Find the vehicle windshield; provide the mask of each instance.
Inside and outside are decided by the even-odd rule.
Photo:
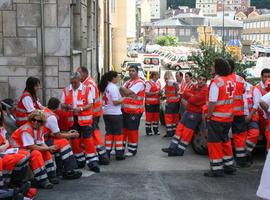
[[[143,63],[147,65],[159,65],[159,58],[144,58],[144,62]]]

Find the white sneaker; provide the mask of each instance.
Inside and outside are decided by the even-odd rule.
[[[114,149],[110,152],[111,155],[115,155],[116,153]]]
[[[130,157],[134,156],[134,154],[130,152],[126,152],[125,155],[125,157]]]

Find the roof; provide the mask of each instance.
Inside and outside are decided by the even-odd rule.
[[[210,17],[192,16],[182,16],[178,15],[178,16],[172,18],[160,20],[151,23],[145,24],[143,25],[145,26],[164,27],[177,26],[205,26],[222,27],[223,25],[223,19],[218,17]],[[224,19],[224,26],[227,27],[235,27],[242,28],[243,26],[243,22],[241,21],[236,20]]]

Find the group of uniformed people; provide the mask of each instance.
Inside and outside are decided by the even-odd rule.
[[[197,77],[197,81],[193,82],[192,74],[188,72],[184,75],[178,71],[174,77],[171,71],[167,71],[164,76],[165,86],[161,87],[158,72],[152,72],[149,82],[142,80],[138,75],[138,66],[129,66],[130,79],[119,88],[118,84],[120,79],[117,72],[111,71],[104,74],[97,85],[90,76],[86,67],[80,67],[70,76],[70,85],[64,88],[60,99],[54,97],[49,100],[46,108],[40,103],[37,96],[40,85],[40,80],[34,77],[29,77],[26,82],[26,86],[14,112],[18,129],[12,132],[9,138],[6,137],[6,131],[2,123],[5,109],[2,110],[0,129],[0,187],[8,188],[11,182],[22,186],[25,172],[29,166],[35,180],[35,185],[41,188],[50,189],[59,182],[58,176],[68,179],[76,179],[81,177],[82,173],[76,169],[87,167],[92,171],[100,172],[99,164],[108,165],[113,151],[115,151],[115,160],[123,160],[127,157],[137,155],[140,119],[145,110],[145,132],[147,136],[160,135],[159,129],[161,96],[165,98],[165,115],[166,133],[163,137],[172,137],[169,147],[161,150],[171,156],[183,156],[188,145],[191,141],[195,130],[203,123],[203,128],[207,133],[208,148],[210,163],[210,171],[203,175],[213,177],[221,177],[225,174],[234,174],[236,170],[234,160],[239,167],[249,167],[252,163],[251,154],[257,142],[260,132],[265,134],[269,148],[270,132],[267,127],[270,107],[270,99],[268,91],[270,80],[270,69],[264,69],[261,74],[263,80],[255,87],[245,81],[245,77],[234,73],[234,64],[233,60],[216,59],[212,71],[212,78],[208,87],[207,82],[207,77],[202,74]],[[98,123],[102,115],[105,123],[105,140],[103,141]],[[230,129],[232,133],[233,146],[229,135]],[[180,114],[181,107],[185,107],[185,112]],[[234,147],[235,157],[233,152]]]

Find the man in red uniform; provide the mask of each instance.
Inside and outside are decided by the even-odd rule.
[[[34,110],[28,117],[28,122],[23,125],[16,130],[12,135],[10,143],[13,147],[17,147],[28,150],[30,151],[30,157],[29,164],[34,174],[34,177],[39,187],[47,189],[52,189],[54,184],[58,184],[59,180],[56,178],[56,174],[54,164],[51,153],[56,152],[58,148],[55,144],[49,147],[45,144],[44,140],[45,126],[46,120],[44,112],[40,110]],[[29,154],[27,150],[25,154]]]
[[[229,132],[233,118],[233,107],[234,100],[235,86],[234,82],[231,78],[230,73],[230,69],[229,65],[227,61],[223,59],[216,59],[214,67],[212,67],[212,71],[214,71],[216,75],[212,82],[210,86],[209,93],[209,100],[208,111],[206,116],[208,133],[207,142],[208,140],[208,148],[210,163],[210,171],[204,173],[205,176],[212,177],[224,177],[224,172],[228,174],[234,174],[236,170],[233,166],[233,153],[231,143],[229,136]]]
[[[150,80],[146,82],[145,101],[145,112],[146,120],[145,125],[146,135],[153,135],[154,132],[155,135],[160,135],[158,125],[159,127],[160,111],[159,112],[160,104],[160,97],[161,85],[158,79],[159,79],[159,73],[157,72],[152,72],[151,75],[151,80]],[[152,129],[153,128],[153,132]]]
[[[259,90],[261,94],[261,96],[263,96],[267,94],[266,87],[265,88],[267,79],[269,79],[270,77],[270,69],[268,68],[266,68],[261,71],[261,82],[256,86]],[[264,115],[264,113],[263,109],[259,108],[258,110],[259,116],[259,124],[260,132],[261,134],[265,134],[265,130],[267,125],[267,119]]]
[[[192,86],[192,88],[183,93],[182,97],[187,101],[186,110],[183,115],[181,121],[178,125],[176,130],[176,134],[174,135],[168,148],[163,148],[162,151],[169,154],[167,156],[183,156],[184,153],[189,143],[191,142],[194,132],[202,122],[202,109],[203,105],[205,105],[208,94],[208,90],[206,82],[207,82],[207,77],[201,74],[198,79],[198,84]]]
[[[72,150],[76,157],[79,168],[82,168],[87,164],[90,170],[96,172],[100,172],[98,164],[98,158],[92,135],[93,131],[93,126],[92,105],[94,96],[89,87],[84,86],[80,81],[81,80],[81,76],[79,72],[71,73],[70,85],[64,88],[62,95],[61,101],[63,109],[69,112],[69,117],[68,121],[70,129],[77,130],[81,137],[71,139]]]
[[[87,87],[91,87],[92,92],[93,90],[94,97],[92,110],[93,114],[93,140],[96,147],[97,152],[99,156],[99,163],[104,165],[108,165],[109,163],[109,159],[107,155],[105,146],[104,146],[102,138],[100,129],[98,123],[99,125],[99,120],[103,113],[102,106],[102,101],[101,99],[99,90],[96,83],[94,81],[89,75],[88,69],[85,67],[80,67],[76,70],[81,74],[81,82]]]
[[[136,66],[131,65],[129,68],[129,72],[130,80],[129,80],[120,88],[120,92],[125,98],[123,101],[122,107],[123,111],[123,118],[124,122],[123,124],[124,128],[123,133],[124,131],[124,144],[125,144],[127,140],[128,145],[128,152],[124,155],[129,156],[135,156],[137,152],[139,134],[139,130],[140,120],[142,115],[144,111],[145,86],[145,84],[143,80],[139,78],[138,73],[138,67]]]
[[[70,132],[60,132],[59,126],[58,125],[57,116],[54,112],[58,109],[60,104],[60,100],[56,98],[50,98],[48,102],[48,108],[45,108],[44,110],[46,117],[46,122],[45,126],[47,129],[47,133],[45,136],[45,141],[48,146],[55,145],[59,146],[59,150],[55,153],[55,159],[57,167],[57,171],[61,173],[63,178],[66,179],[77,179],[81,177],[82,173],[78,171],[73,170],[78,167],[77,164],[76,159],[72,151],[72,149],[67,139],[70,139],[79,137],[79,133],[74,131]]]
[[[246,125],[245,121],[244,108],[244,100],[243,96],[245,91],[245,79],[235,73],[234,72],[235,64],[233,60],[229,59],[228,61],[231,69],[231,75],[230,75],[236,86],[235,90],[234,99],[234,103],[233,114],[234,116],[232,124],[232,129],[233,143],[235,151],[236,159],[236,164],[240,167],[246,167],[250,166],[250,164],[246,151],[247,126]]]

